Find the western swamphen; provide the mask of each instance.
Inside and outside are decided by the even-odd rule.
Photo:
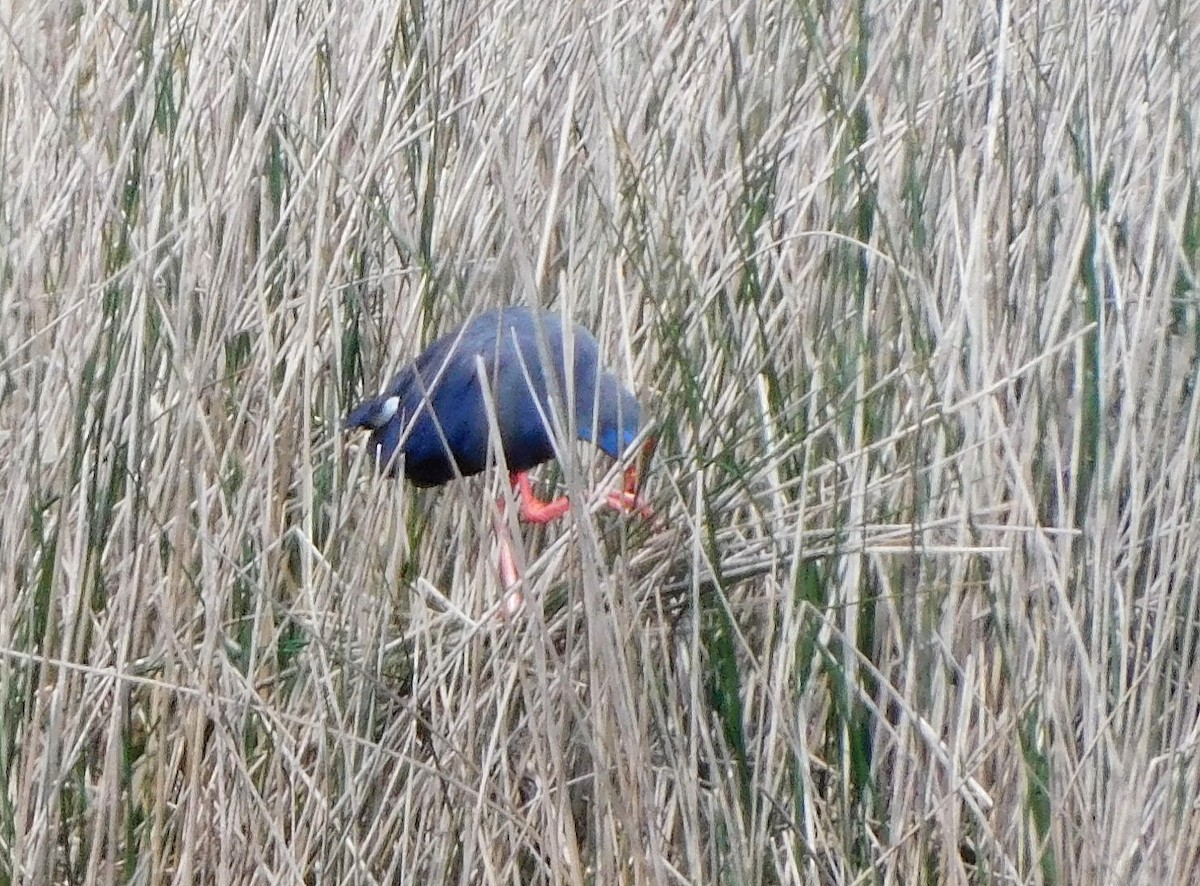
[[[636,439],[642,421],[639,402],[600,362],[597,341],[582,325],[567,325],[560,314],[517,307],[488,311],[438,339],[397,374],[384,392],[356,407],[345,420],[345,427],[370,429],[369,450],[389,477],[400,471],[417,486],[441,485],[458,476],[470,476],[486,469],[491,453],[491,433],[495,427],[514,487],[520,495],[522,517],[532,522],[547,522],[564,514],[570,505],[566,496],[547,503],[536,498],[526,472],[557,455],[556,439],[561,446],[572,433],[616,459],[624,457]],[[651,516],[650,510],[639,497],[636,465],[626,469],[624,490],[606,496],[610,507]],[[516,580],[509,549],[503,548],[501,566],[507,584]]]

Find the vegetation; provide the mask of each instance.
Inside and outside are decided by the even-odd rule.
[[[1200,258],[1199,5],[1038,3],[340,3],[132,2],[8,5],[0,55],[0,883],[1182,883],[1200,881],[1200,540],[1197,262]],[[660,444],[646,487],[662,520],[653,526],[588,505],[619,470],[584,447],[539,480],[576,496],[571,517],[547,529],[523,527],[524,611],[505,619],[493,535],[500,471],[428,492],[374,477],[338,420],[432,338],[485,307],[511,302],[555,306],[590,327],[655,419]]]

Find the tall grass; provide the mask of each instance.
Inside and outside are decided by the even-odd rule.
[[[1185,883],[1200,877],[1195,798],[1200,795],[1200,517],[1197,513],[1200,161],[1193,110],[1200,83],[1198,4],[478,4],[150,3],[4,8],[0,63],[0,759],[0,882]],[[661,440],[647,487],[663,520],[650,526],[586,507],[609,467],[586,450],[539,481],[571,491],[577,506],[559,526],[521,529],[525,610],[506,620],[492,536],[501,471],[429,492],[374,477],[339,430],[339,416],[437,335],[485,307],[513,302],[554,306],[595,330],[610,363],[639,393]]]

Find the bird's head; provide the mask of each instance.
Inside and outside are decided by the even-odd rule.
[[[634,443],[641,426],[641,412],[640,405],[634,396],[622,387],[611,376],[606,376],[601,382],[594,420],[591,414],[591,403],[580,403],[579,430],[581,438],[589,440],[606,454],[619,461]]]
[[[636,453],[632,452],[642,426],[640,405],[632,394],[619,385],[613,377],[605,376],[600,385],[600,397],[596,409],[594,440],[588,432],[581,431],[581,436],[592,441],[599,449],[618,461],[625,460],[627,464],[624,474],[623,492],[616,496],[625,501],[625,509],[637,511],[647,515],[651,513],[640,497],[640,488],[657,445],[657,437],[647,436]],[[586,426],[581,422],[581,429]]]
[[[622,388],[612,391],[612,396],[603,396],[609,393],[604,385],[601,389],[601,401],[598,406],[595,423],[595,444],[603,453],[619,461],[634,442],[642,425],[642,408],[632,394]]]

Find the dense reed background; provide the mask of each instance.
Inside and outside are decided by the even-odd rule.
[[[1186,883],[1200,878],[1200,548],[1197,260],[1200,255],[1198,3],[460,2],[147,2],[2,5],[0,42],[0,883]],[[498,476],[427,492],[374,478],[337,427],[340,415],[434,337],[484,307],[510,302],[551,305],[594,328],[610,363],[640,394],[662,438],[648,490],[664,520],[655,527],[588,509],[586,489],[612,466],[593,458],[540,477],[577,495],[573,517],[547,530],[524,529],[526,611],[504,621],[492,534]]]

